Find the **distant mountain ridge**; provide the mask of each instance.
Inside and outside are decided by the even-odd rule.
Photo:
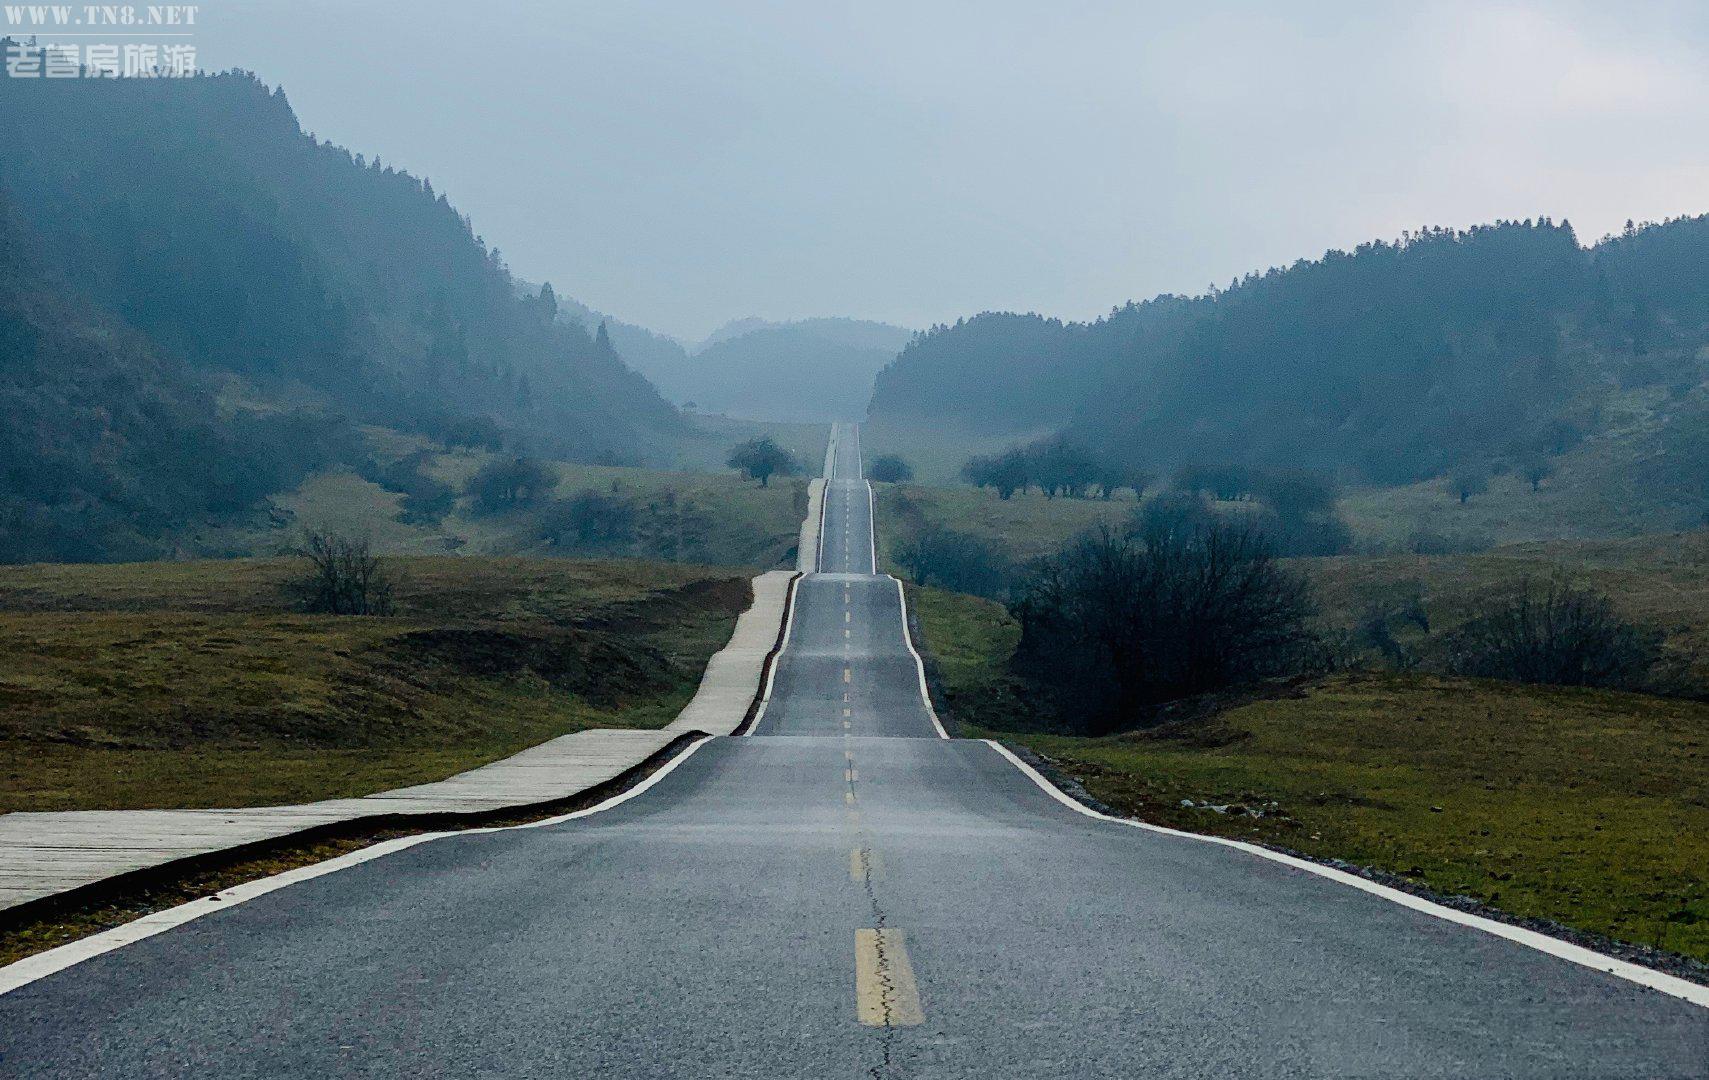
[[[913,336],[913,331],[883,323],[849,318],[818,318],[782,323],[746,317],[725,324],[692,349],[637,328],[608,324],[616,351],[656,384],[671,401],[702,411],[758,420],[815,422],[863,417],[874,377]]]

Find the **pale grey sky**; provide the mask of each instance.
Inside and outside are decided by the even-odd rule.
[[[626,319],[694,339],[732,316],[854,315],[917,327],[990,308],[1084,317],[1163,291],[1196,292],[1245,272],[1424,224],[1465,225],[1500,217],[1567,216],[1589,241],[1626,221],[1709,211],[1709,9],[1701,3],[980,3],[446,2],[442,0],[216,0],[203,6],[197,40],[203,66],[248,68],[286,89],[306,129],[432,179],[521,274]]]

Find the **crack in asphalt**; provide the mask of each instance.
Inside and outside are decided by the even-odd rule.
[[[861,872],[861,882],[871,911],[874,933],[875,973],[880,989],[879,1004],[882,1022],[879,1031],[881,1060],[869,1069],[871,1080],[882,1080],[891,1075],[894,1064],[894,1045],[897,1029],[894,1023],[896,986],[891,972],[891,959],[888,954],[884,932],[887,928],[887,914],[873,882],[873,850],[864,828],[856,826],[858,856]],[[856,781],[852,777],[845,780],[851,794],[855,793]]]

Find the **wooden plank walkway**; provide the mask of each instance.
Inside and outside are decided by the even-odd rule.
[[[766,657],[779,637],[792,572],[772,570],[753,579],[754,601],[738,620],[730,642],[711,659],[694,698],[674,722],[660,730],[594,729],[561,736],[511,757],[440,781],[354,798],[295,805],[239,809],[27,812],[0,815],[0,910],[123,874],[333,824],[392,814],[477,814],[562,800],[620,776],[686,733],[729,735],[739,727],[758,690]],[[814,499],[809,516],[816,534],[821,499]]]

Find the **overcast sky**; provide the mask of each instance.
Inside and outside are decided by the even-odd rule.
[[[860,316],[918,327],[991,308],[1085,317],[1163,291],[1196,292],[1244,272],[1425,224],[1457,225],[1542,214],[1571,219],[1585,242],[1635,220],[1709,211],[1709,4],[1049,3],[812,2],[746,3],[217,0],[203,5],[197,40],[203,67],[246,67],[285,89],[308,130],[431,179],[504,254],[514,271],[620,317],[693,339],[732,317]]]

